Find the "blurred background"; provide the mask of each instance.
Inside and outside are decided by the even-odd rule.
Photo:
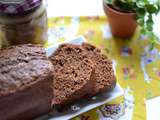
[[[48,7],[48,11],[52,11],[53,12],[48,12],[48,17],[65,16],[103,16],[105,15],[103,10],[103,6],[102,1],[104,0],[46,0],[48,4],[47,3]],[[154,17],[155,24],[154,27],[154,31],[160,39],[160,13],[158,16]]]
[[[54,16],[91,16],[104,15],[102,4],[102,0],[47,0],[48,2],[49,7],[48,10],[53,12],[49,14],[49,17]]]

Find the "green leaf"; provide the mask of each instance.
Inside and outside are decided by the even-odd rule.
[[[144,17],[146,13],[145,9],[143,8],[138,8],[136,12],[139,16],[143,16]]]
[[[145,4],[146,3],[142,0],[137,2],[136,3],[137,7],[140,8],[144,8]]]
[[[105,3],[109,4],[113,4],[113,1],[115,0],[104,0]]]
[[[137,21],[137,23],[141,26],[145,25],[144,24],[144,19],[143,18],[139,18]]]
[[[140,32],[144,35],[147,33],[145,29],[143,28],[141,28]]]
[[[149,47],[149,51],[152,51],[154,49],[155,43],[153,43],[155,42],[151,43]]]
[[[147,27],[148,31],[152,31],[153,29],[153,22],[152,15],[150,15],[149,14],[148,19],[146,22]]]
[[[152,4],[148,4],[147,3],[146,8],[148,12],[149,13],[154,14],[152,13],[156,13],[158,9],[156,5]]]

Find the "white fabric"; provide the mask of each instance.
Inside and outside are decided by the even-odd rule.
[[[146,101],[146,105],[147,115],[147,120],[160,120],[160,97],[157,97]]]

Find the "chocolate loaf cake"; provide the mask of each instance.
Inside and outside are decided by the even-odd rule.
[[[54,66],[54,72],[55,76],[54,83],[54,97],[53,104],[55,105],[62,104],[68,104],[80,99],[81,99],[89,94],[91,94],[93,89],[94,79],[93,80],[94,72],[94,66],[91,60],[88,59],[87,56],[84,51],[80,46],[76,45],[64,44],[65,45],[61,45],[58,49],[50,58]]]
[[[109,91],[113,89],[115,87],[116,83],[116,77],[115,77],[112,65],[112,61],[108,59],[105,55],[101,54],[101,50],[100,50],[94,46],[90,44],[86,43],[85,42],[82,46],[86,51],[89,59],[91,59],[95,64],[95,79],[96,81],[94,90],[93,95],[97,95],[95,94],[103,92],[107,90]]]
[[[51,62],[47,60],[46,53],[45,55],[45,51],[41,46],[29,45],[18,45],[20,46],[15,46],[5,49],[0,50],[0,120],[29,120],[49,112],[51,108],[51,103],[53,96],[53,67]]]

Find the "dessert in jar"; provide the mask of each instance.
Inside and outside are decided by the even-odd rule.
[[[40,44],[44,45],[47,41],[47,16],[46,11],[44,5],[44,1],[42,0],[0,0],[0,47],[11,46],[9,45],[25,44],[29,43],[36,44]]]

